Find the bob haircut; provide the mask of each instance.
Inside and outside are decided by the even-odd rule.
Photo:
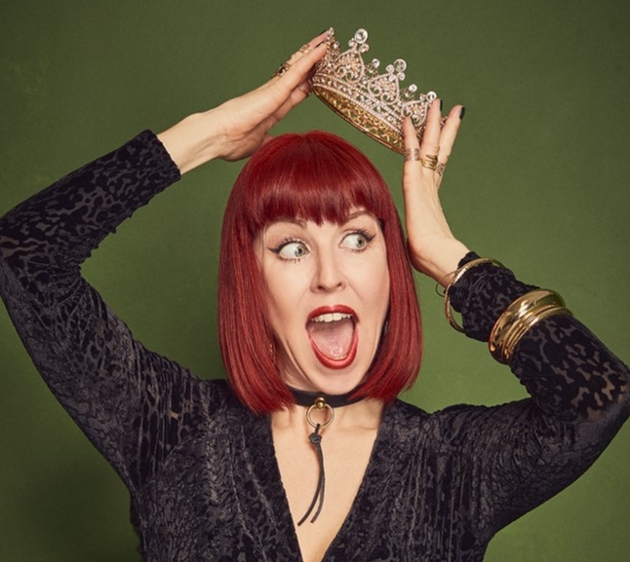
[[[365,209],[378,219],[384,235],[391,283],[389,309],[378,350],[362,384],[354,395],[376,398],[389,403],[413,383],[420,367],[421,351],[421,327],[417,298],[399,217],[388,189],[381,175],[363,154],[340,137],[320,131],[313,131],[303,135],[287,134],[275,138],[256,151],[237,178],[227,205],[222,229],[219,284],[219,336],[222,355],[232,387],[238,398],[254,413],[263,414],[294,405],[294,399],[281,377],[280,366],[276,359],[274,334],[267,319],[266,290],[254,248],[254,240],[267,225],[280,219],[297,218],[321,224],[326,221],[343,224],[353,209]]]

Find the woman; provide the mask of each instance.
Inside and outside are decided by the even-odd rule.
[[[442,129],[439,103],[432,104],[421,146],[409,121],[404,124],[406,150],[404,185],[409,258],[415,268],[447,287],[447,297],[461,313],[468,336],[496,343],[494,351],[526,385],[533,398],[495,408],[459,406],[430,415],[394,399],[414,379],[420,359],[419,317],[400,226],[382,179],[362,155],[341,140],[323,133],[267,139],[270,128],[309,93],[308,75],[325,50],[322,34],[291,58],[288,70],[253,92],[185,120],[156,137],[147,131],[120,149],[71,174],[8,213],[0,222],[0,284],[7,307],[32,358],[54,393],[127,484],[145,560],[370,560],[479,561],[493,533],[567,486],[593,462],[628,416],[627,368],[550,296],[545,309],[531,307],[527,325],[515,320],[509,303],[526,303],[532,290],[495,262],[479,259],[451,235],[436,194],[464,112],[460,105],[452,109]],[[220,340],[231,384],[200,380],[178,365],[144,348],[79,274],[80,264],[100,241],[135,210],[188,171],[212,159],[237,160],[254,154],[235,185],[226,213],[222,242],[220,293]]]

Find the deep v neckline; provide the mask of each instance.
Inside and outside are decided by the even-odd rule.
[[[303,559],[293,519],[289,506],[288,497],[282,479],[273,439],[271,417],[267,416],[264,420],[257,418],[257,431],[246,431],[244,437],[249,448],[250,444],[260,452],[253,464],[253,470],[274,516],[278,541],[284,540],[288,549],[287,554],[293,554],[287,559],[303,561]],[[337,550],[341,550],[346,539],[352,535],[352,530],[360,515],[366,512],[361,506],[372,505],[376,498],[382,497],[382,489],[389,479],[386,473],[392,469],[391,463],[377,461],[379,459],[390,456],[392,404],[384,406],[382,415],[361,483],[341,526],[329,545],[321,561],[326,562]],[[283,549],[279,543],[273,546],[276,552]]]

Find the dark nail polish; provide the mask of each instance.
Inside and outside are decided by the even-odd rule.
[[[461,121],[464,117],[465,113],[465,107],[462,107],[460,111],[459,116],[459,117]]]

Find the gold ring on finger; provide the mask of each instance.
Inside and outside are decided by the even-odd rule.
[[[283,62],[276,71],[274,75],[274,77],[279,77],[285,74],[289,69],[291,65],[289,62]]]
[[[446,165],[446,163],[438,162],[436,166],[435,171],[439,176],[442,176],[444,172]]]
[[[438,162],[438,159],[437,155],[426,155],[424,158],[420,157],[420,159],[422,166],[431,170],[435,170],[437,166]]]
[[[314,48],[308,43],[304,45],[299,49],[299,51],[300,53],[307,54]]]
[[[405,149],[404,152],[404,157],[406,162],[409,161],[419,161],[421,160],[420,153],[420,149],[418,148],[412,148],[410,149]]]

